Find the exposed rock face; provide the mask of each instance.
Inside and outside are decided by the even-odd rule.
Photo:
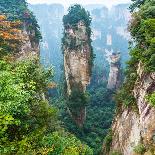
[[[144,144],[144,145],[149,151],[150,147],[155,148],[155,108],[151,107],[149,103],[147,102],[146,98],[147,94],[155,91],[155,73],[147,74],[146,75],[143,71],[143,66],[140,62],[137,70],[138,76],[133,92],[137,102],[138,112],[136,112],[132,109],[124,109],[122,113],[123,114],[118,115],[115,120],[112,127],[113,133],[113,137],[111,151],[115,151],[116,150],[120,152],[124,155],[135,155],[134,148],[140,144]],[[144,154],[155,154],[155,152],[152,152],[152,153],[148,151],[148,152]]]
[[[39,46],[39,41],[31,40],[33,39],[30,39],[35,37],[35,32],[30,31],[26,30],[25,26],[21,32],[21,36],[22,40],[21,41],[21,45],[19,51],[20,51],[16,57],[19,59],[23,59],[27,57],[30,57],[35,56],[39,58],[40,51]]]
[[[67,91],[69,95],[70,95],[75,84],[75,83],[78,84],[79,87],[81,91],[85,91],[86,90],[86,86],[89,84],[90,80],[89,61],[88,63],[89,58],[89,50],[87,50],[88,53],[84,53],[80,51],[74,51],[74,50],[69,53],[67,52],[69,51],[65,51],[64,55],[64,59],[65,75],[67,83]]]
[[[110,57],[110,71],[109,75],[107,88],[110,89],[117,89],[119,87],[120,83],[120,54],[112,54]]]
[[[72,89],[72,87],[75,83],[79,85],[80,90],[84,91],[86,90],[86,86],[89,84],[90,80],[90,67],[89,63],[90,57],[90,48],[87,42],[88,37],[86,32],[86,28],[84,24],[80,22],[78,24],[78,28],[77,30],[73,30],[71,27],[66,30],[66,33],[68,37],[67,43],[68,41],[70,45],[71,43],[72,45],[71,41],[75,39],[75,43],[74,46],[81,46],[80,48],[74,49],[76,48],[70,49],[68,48],[64,50],[64,61],[65,75],[67,83],[67,91],[70,96]]]
[[[69,97],[75,88],[81,91],[81,92],[85,92],[86,90],[86,86],[89,84],[90,80],[90,64],[89,62],[91,58],[90,47],[88,43],[88,35],[86,31],[86,27],[83,22],[79,22],[77,25],[77,29],[70,27],[70,26],[66,29],[65,30],[65,34],[66,38],[67,46],[64,47],[64,63],[65,75],[67,86],[67,93]],[[77,107],[78,113],[76,116],[72,113],[72,110],[70,110],[72,117],[79,126],[82,126],[85,120],[86,114],[86,109],[83,105],[83,107]],[[74,43],[72,42],[74,39]],[[70,47],[73,46],[75,47]]]

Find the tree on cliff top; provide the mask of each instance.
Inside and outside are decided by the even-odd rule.
[[[23,27],[25,23],[25,27],[27,30],[35,32],[35,37],[32,38],[32,40],[38,42],[42,39],[41,34],[39,28],[40,30],[40,28],[35,17],[32,12],[28,9],[28,5],[26,1],[24,0],[0,0],[0,14],[5,14],[8,20],[10,21],[14,21],[18,20],[19,22],[19,20],[23,23]]]
[[[117,97],[116,97],[119,108],[123,103],[123,105],[128,106],[132,106],[135,108],[136,105],[134,96],[133,95],[133,90],[135,85],[135,81],[136,81],[138,77],[137,72],[137,67],[140,62],[142,63],[144,68],[144,72],[147,73],[155,72],[155,53],[154,55],[155,47],[155,1],[153,0],[145,0],[137,1],[139,0],[134,0],[134,3],[133,3],[130,8],[132,12],[133,11],[132,16],[129,27],[129,30],[131,34],[133,41],[131,45],[131,49],[130,54],[131,57],[127,64],[126,75],[126,79],[121,90],[118,93]],[[135,5],[133,10],[132,9],[133,5]]]
[[[85,25],[89,27],[91,23],[91,19],[92,20],[90,16],[90,13],[84,9],[81,5],[79,5],[77,4],[72,6],[68,9],[69,13],[63,17],[63,21],[64,25],[65,26],[69,24],[70,25],[76,25],[79,21],[83,21],[85,24]]]

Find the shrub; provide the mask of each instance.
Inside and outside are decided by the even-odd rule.
[[[112,142],[112,135],[113,137],[112,133],[112,129],[110,129],[108,134],[107,135],[104,139],[105,151],[108,152],[110,151],[110,149]]]
[[[112,151],[114,152],[110,153],[110,155],[123,155],[118,151]]]
[[[155,107],[155,93],[150,94],[152,95],[147,96],[147,99],[150,104],[154,107]]]
[[[142,144],[140,144],[134,147],[134,152],[140,154],[140,155],[144,154],[146,150],[144,145]]]

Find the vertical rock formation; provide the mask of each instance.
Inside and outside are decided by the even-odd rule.
[[[28,25],[27,27],[26,23],[23,23],[23,27],[21,32],[21,36],[22,40],[21,41],[21,45],[19,50],[20,52],[15,56],[19,59],[22,59],[28,57],[33,57],[31,56],[38,57],[39,59],[40,50],[39,45],[39,41],[37,41],[33,38],[35,38],[35,31],[33,30],[29,31],[31,30],[28,30]]]
[[[92,62],[92,51],[90,35],[91,31],[89,26],[91,21],[88,22],[90,23],[86,23],[85,19],[81,19],[84,17],[80,17],[80,11],[84,11],[84,14],[89,21],[89,17],[90,18],[86,11],[79,5],[76,5],[70,8],[72,9],[70,10],[68,15],[64,16],[64,27],[65,25],[63,42],[64,62],[64,66],[65,76],[67,88],[67,93],[69,100],[67,104],[71,115],[73,119],[77,124],[80,128],[83,124],[85,120],[86,114],[86,104],[85,100],[86,96],[85,94],[86,88],[90,81],[91,70]],[[80,18],[74,23],[70,23],[72,20],[72,18],[78,18],[78,15]],[[77,8],[77,12],[74,12],[74,8],[76,10]],[[77,14],[74,17],[73,13]],[[68,19],[67,21],[65,20]]]
[[[66,34],[71,40],[68,39],[68,41],[72,42],[72,39],[76,41],[71,46],[75,46],[75,48],[71,49],[65,49],[64,52],[64,62],[65,74],[67,85],[67,93],[70,95],[75,84],[79,85],[80,90],[84,92],[85,90],[86,92],[86,86],[89,84],[90,80],[90,69],[89,65],[90,55],[90,48],[87,42],[88,42],[88,36],[86,31],[86,27],[82,21],[81,21],[77,24],[78,28],[78,29],[74,31],[72,27],[68,27],[65,31]],[[79,45],[83,45],[81,47],[80,49],[78,48],[76,49],[77,45],[78,47]],[[81,44],[85,43],[85,45],[84,45]],[[72,44],[71,42],[70,44]]]
[[[134,91],[133,89],[135,99],[137,104],[138,110],[137,112],[130,109],[124,109],[121,114],[117,115],[113,123],[112,129],[113,133],[112,143],[111,147],[111,151],[118,151],[122,153],[124,155],[134,155],[136,154],[134,150],[134,149],[142,144],[148,148],[155,148],[155,108],[150,106],[150,105],[146,99],[146,96],[150,93],[155,91],[155,73],[147,74],[144,73],[143,68],[141,62],[137,70],[138,78],[135,84]],[[150,149],[146,154],[154,155],[150,151]]]
[[[110,57],[110,71],[109,75],[107,88],[110,89],[117,89],[119,87],[120,83],[120,54],[118,53],[113,53]]]
[[[155,5],[155,1],[145,0],[147,1],[134,2],[131,6],[131,10],[137,10],[133,13],[131,22],[129,28],[132,36],[135,42],[133,47],[130,53],[130,59],[126,71],[126,77],[124,83],[122,87],[118,92],[116,96],[117,110],[117,114],[112,126],[112,131],[110,139],[107,144],[110,151],[106,154],[110,154],[114,152],[118,152],[123,155],[155,155],[155,59],[154,52],[155,42],[153,41],[155,37],[154,29],[155,23],[155,15],[153,14]]]

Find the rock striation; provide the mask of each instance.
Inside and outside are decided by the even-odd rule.
[[[117,89],[120,85],[120,54],[118,53],[113,53],[110,57],[109,55],[110,59],[110,70],[109,75],[107,88],[113,90],[113,89]]]
[[[66,44],[64,46],[64,64],[65,76],[67,87],[67,93],[69,97],[75,89],[78,89],[80,92],[85,93],[87,85],[90,83],[90,79],[91,73],[90,69],[91,49],[91,48],[88,41],[88,35],[87,33],[85,24],[81,21],[79,21],[76,26],[77,26],[77,29],[71,26],[68,26],[65,30],[65,40]],[[71,109],[70,108],[70,113],[72,116],[72,117],[79,126],[82,126],[85,120],[86,114],[86,107],[84,106],[80,107],[80,106],[75,110],[78,110],[78,114],[76,116],[73,114]]]
[[[138,77],[134,87],[133,93],[136,100],[137,106],[137,110],[135,111],[132,109],[124,109],[121,114],[118,114],[113,123],[112,129],[113,135],[111,148],[111,152],[115,151],[119,151],[121,154],[126,155],[136,155],[135,151],[134,150],[135,148],[141,145],[145,146],[145,150],[146,148],[147,152],[145,152],[145,155],[151,155],[155,154],[155,108],[151,106],[148,102],[146,98],[147,95],[155,91],[155,73],[144,73],[144,71],[142,63],[139,63],[137,71]]]

